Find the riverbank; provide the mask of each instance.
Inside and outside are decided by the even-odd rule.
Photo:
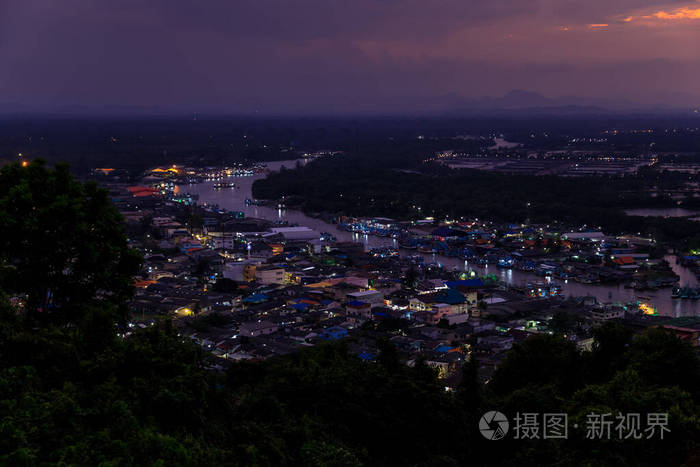
[[[396,238],[375,236],[338,230],[337,226],[295,210],[268,206],[246,205],[246,199],[252,198],[252,185],[254,181],[267,176],[262,174],[249,177],[242,177],[235,179],[240,189],[232,190],[214,190],[212,181],[194,185],[183,185],[179,189],[198,195],[200,203],[215,204],[225,209],[242,212],[248,217],[264,219],[275,222],[286,222],[308,227],[318,232],[331,232],[340,241],[349,241],[362,243],[366,250],[387,246],[398,248],[400,244]],[[700,315],[700,301],[671,299],[670,289],[642,292],[627,288],[622,285],[586,284],[564,279],[555,281],[561,285],[563,296],[592,296],[603,302],[620,302],[625,303],[639,300],[649,304],[662,315],[675,317]],[[413,252],[410,254],[420,254],[426,263],[435,263],[447,268],[462,271],[474,270],[479,274],[494,274],[501,280],[513,286],[544,279],[532,273],[479,264],[460,258],[449,257],[433,253],[423,253]],[[698,286],[694,274],[676,263],[675,256],[666,256],[675,273],[679,275],[681,285]],[[273,162],[267,165],[270,172],[278,171],[281,167],[292,168],[297,164],[297,160]]]

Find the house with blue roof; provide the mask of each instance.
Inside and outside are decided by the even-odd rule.
[[[431,324],[435,324],[445,317],[453,315],[465,314],[469,312],[470,304],[470,300],[454,288],[447,288],[431,293],[418,295],[410,299],[409,306],[416,320]],[[476,300],[476,292],[474,292],[473,301],[475,306]]]
[[[481,288],[485,286],[481,278],[475,279],[460,280],[450,281],[446,281],[445,284],[448,288],[453,289],[458,289],[459,287],[468,288]]]
[[[365,351],[362,352],[357,355],[361,359],[367,361],[374,361],[376,358],[376,354]]]
[[[372,316],[374,320],[383,320],[392,318],[389,314],[381,309],[376,309],[376,311],[372,311]]]
[[[346,311],[348,316],[348,320],[356,324],[360,324],[370,319],[371,319],[371,304],[355,300],[346,303]]]
[[[345,328],[338,326],[334,326],[323,330],[319,333],[319,337],[324,340],[338,340],[344,338],[348,336],[348,332]]]
[[[269,298],[268,296],[262,293],[254,293],[244,298],[242,302],[250,304],[255,304],[262,303],[268,300]]]
[[[299,311],[306,311],[309,309],[309,305],[304,303],[297,303],[290,305],[290,307]]]
[[[473,279],[451,281],[446,281],[445,284],[448,288],[448,289],[456,291],[464,297],[470,309],[477,306],[478,298],[478,291],[486,287],[486,285],[481,278]]]

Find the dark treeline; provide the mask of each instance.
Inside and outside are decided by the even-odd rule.
[[[698,143],[697,119],[680,116],[591,115],[587,116],[518,115],[471,117],[354,117],[332,118],[212,117],[192,114],[178,117],[17,117],[0,121],[0,161],[14,161],[20,152],[28,158],[42,158],[52,163],[63,161],[70,163],[74,171],[81,173],[98,166],[112,166],[139,171],[159,164],[222,165],[245,160],[266,161],[292,158],[289,151],[339,150],[355,151],[368,145],[394,140],[416,141],[418,137],[452,140],[457,135],[487,138],[502,134],[511,141],[522,143],[525,149],[542,150],[566,147],[576,149],[633,151],[644,155],[650,151],[694,152]],[[605,142],[568,145],[571,137],[584,138],[606,138]],[[635,130],[653,128],[655,133],[639,133]],[[613,129],[621,131],[615,134],[603,132]]]
[[[610,325],[598,331],[595,351],[582,353],[560,336],[535,336],[512,349],[487,386],[476,379],[477,360],[465,364],[463,381],[455,392],[446,392],[432,369],[419,361],[412,369],[404,365],[393,347],[381,348],[376,362],[366,362],[349,352],[344,344],[327,344],[263,362],[235,363],[222,370],[213,369],[211,358],[163,324],[137,333],[124,340],[108,340],[88,354],[64,327],[29,328],[4,308],[2,315],[0,416],[3,420],[0,460],[5,465],[67,464],[88,465],[293,465],[316,466],[341,465],[615,465],[648,466],[679,465],[694,455],[700,435],[700,413],[698,409],[699,361],[690,346],[659,330],[634,338],[626,330]],[[568,413],[568,440],[531,440],[515,440],[512,432],[502,441],[485,440],[478,431],[478,420],[487,410],[500,410],[512,419],[519,413]],[[587,414],[639,413],[642,418],[641,440],[620,440],[613,430],[610,439],[585,439]],[[669,432],[646,440],[646,414],[669,413]]]
[[[262,125],[257,121],[227,120],[194,120],[193,115],[186,118],[151,118],[129,119],[100,118],[86,119],[19,119],[0,124],[0,161],[15,161],[21,152],[26,159],[42,158],[52,163],[68,162],[75,173],[84,173],[96,167],[115,167],[136,172],[159,165],[179,164],[196,166],[219,165],[229,165],[235,162],[291,159],[297,157],[289,152],[294,136],[282,126]]]

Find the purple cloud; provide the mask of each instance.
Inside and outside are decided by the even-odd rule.
[[[579,95],[652,101],[672,91],[699,94],[700,50],[686,46],[700,41],[698,24],[676,24],[653,28],[622,20],[645,11],[671,11],[699,4],[691,2],[640,0],[603,1],[537,0],[530,2],[510,0],[230,0],[184,1],[178,0],[48,1],[2,0],[0,8],[0,102],[17,102],[46,107],[70,104],[101,106],[105,104],[156,105],[166,108],[194,110],[291,112],[420,109],[443,104],[439,97],[450,94],[467,96],[500,95],[513,88],[534,90],[550,95]]]

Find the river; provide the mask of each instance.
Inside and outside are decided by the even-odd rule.
[[[700,212],[695,211],[682,208],[640,208],[634,209],[625,210],[625,213],[630,216],[649,216],[672,217],[689,217],[700,214]]]
[[[382,246],[398,246],[395,239],[364,235],[337,230],[335,226],[318,219],[310,217],[299,211],[275,208],[266,206],[247,206],[245,200],[252,197],[252,185],[255,180],[266,177],[263,173],[255,176],[230,178],[238,187],[219,190],[213,188],[214,182],[178,186],[180,191],[199,195],[199,203],[218,204],[221,208],[245,212],[245,216],[276,221],[283,221],[311,228],[318,232],[329,232],[340,241],[352,241],[364,243],[366,249]],[[640,300],[653,306],[661,315],[677,317],[700,315],[700,301],[673,299],[669,288],[652,291],[638,291],[614,285],[591,285],[570,281],[555,280],[562,286],[562,293],[566,296],[595,296],[599,301],[606,302],[616,301],[621,302]],[[471,268],[481,274],[494,273],[506,283],[519,285],[525,282],[539,281],[543,279],[534,274],[508,269],[471,264],[463,259],[424,254],[425,261],[438,263],[449,269],[467,270]],[[698,282],[692,272],[676,264],[673,256],[666,257],[676,273],[681,277],[679,282],[683,285],[697,286]],[[306,163],[302,160],[268,162],[268,170],[276,171],[283,167],[292,168],[298,163]]]

